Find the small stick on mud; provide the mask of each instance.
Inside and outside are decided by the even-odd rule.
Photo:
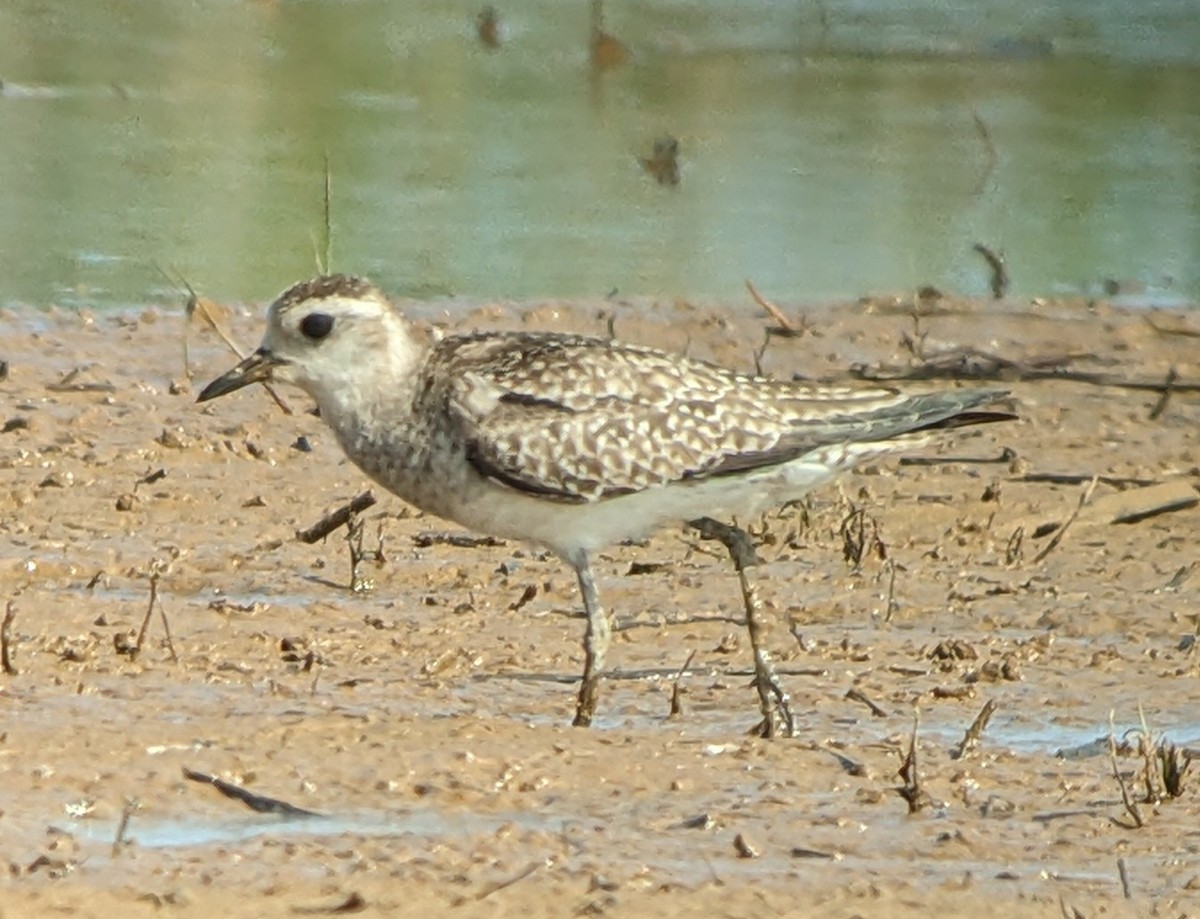
[[[1193,760],[1185,753],[1181,753],[1177,746],[1164,739],[1155,749],[1165,790],[1171,797],[1176,798],[1183,794],[1184,787],[1184,780]]]
[[[680,718],[683,714],[681,695],[681,679],[692,663],[696,655],[694,648],[689,654],[683,665],[676,673],[673,680],[669,714],[669,718]]]
[[[505,880],[491,883],[486,885],[471,898],[477,901],[481,901],[500,891],[505,889],[531,876],[538,870],[549,865],[549,859],[532,862],[514,876]]]
[[[154,609],[157,601],[162,623],[164,627],[165,639],[172,662],[179,663],[179,658],[173,644],[168,619],[163,605],[157,591],[158,582],[161,575],[159,571],[153,571],[150,576],[150,597],[146,613],[144,618],[135,644],[128,652],[131,660],[136,658],[142,650]]]
[[[1077,518],[1084,507],[1090,500],[1099,480],[1099,476],[1093,476],[1081,494],[1078,504],[1072,513],[1057,530],[1046,546],[1041,549],[1033,558],[1033,563],[1038,563],[1045,559],[1048,554],[1059,545],[1071,525]]]
[[[880,535],[880,527],[876,518],[868,515],[864,509],[851,506],[851,511],[843,520],[840,527],[840,533],[843,543],[843,556],[845,561],[853,566],[856,571],[860,568],[864,557],[869,552],[875,554],[881,562],[888,559],[887,547]]]
[[[172,662],[178,664],[179,658],[174,647],[169,625],[169,621],[163,604],[160,597],[158,605],[159,607],[160,616],[164,629],[165,640]]]
[[[239,801],[255,812],[272,814],[289,817],[322,818],[322,814],[301,808],[281,800],[256,794],[216,776],[190,769],[185,766],[182,771],[185,778],[191,781],[210,784],[227,797]]]
[[[1159,793],[1155,783],[1157,772],[1154,766],[1154,760],[1159,743],[1149,729],[1142,705],[1139,702],[1138,709],[1141,725],[1141,731],[1134,734],[1137,740],[1137,751],[1143,756],[1143,774],[1146,790],[1143,802],[1152,806],[1161,803],[1163,795]]]
[[[757,858],[761,855],[758,849],[741,833],[737,833],[733,841],[734,848],[738,858],[749,859]]]
[[[111,850],[111,856],[115,858],[119,853],[124,843],[125,837],[131,817],[134,811],[140,808],[140,800],[135,797],[129,797],[126,801],[119,820],[117,829]]]
[[[147,610],[140,628],[136,642],[130,654],[131,659],[136,658],[142,649],[148,630],[149,623],[153,613],[157,596],[157,588],[159,577],[159,572],[152,572],[150,576],[150,595]]]
[[[6,675],[14,676],[20,673],[12,662],[11,627],[16,615],[15,601],[8,600],[3,620],[0,624],[0,665]]]
[[[763,361],[774,337],[770,328],[768,328],[764,335],[763,343],[752,352],[752,358],[755,370],[754,370],[756,376],[765,376]]]
[[[1158,480],[1129,477],[1108,476],[1089,473],[1072,474],[1068,473],[1027,473],[1013,480],[1025,483],[1040,484],[1083,484],[1089,482],[1094,478],[1100,483],[1119,489],[1148,487],[1158,484]]]
[[[45,384],[45,389],[50,392],[61,393],[115,393],[116,387],[111,383],[106,381],[92,382],[75,382],[76,378],[84,371],[89,369],[95,364],[90,364],[82,366],[78,366],[62,375],[58,382]]]
[[[225,326],[221,312],[228,314],[228,309],[208,299],[199,297],[188,281],[180,274],[177,279],[173,278],[160,266],[155,266],[168,282],[177,288],[182,285],[188,295],[184,305],[185,319],[183,342],[184,372],[186,378],[191,379],[188,331],[192,322],[199,321],[211,328],[240,360],[245,358],[245,353],[232,339]],[[293,411],[268,382],[259,381],[284,414],[292,415]]]
[[[388,564],[388,558],[385,552],[385,541],[384,522],[381,518],[377,530],[377,546],[375,552],[376,561],[381,565]]]
[[[353,517],[374,505],[377,501],[370,490],[360,494],[346,504],[322,518],[318,523],[307,529],[296,533],[296,538],[307,544],[313,544],[323,539],[339,528],[350,523]]]
[[[1007,541],[1005,549],[1005,564],[1011,566],[1016,565],[1023,557],[1024,530],[1023,526],[1018,525]]]
[[[240,359],[244,359],[245,354],[231,338],[224,326],[224,317],[220,314],[228,312],[226,308],[199,296],[184,276],[175,269],[178,276],[173,278],[161,265],[155,263],[155,267],[165,280],[179,292],[181,287],[186,290],[187,296],[184,306],[185,320],[183,339],[184,372],[187,379],[191,378],[188,331],[192,322],[199,321],[209,326],[235,355]]]
[[[857,761],[834,750],[825,750],[836,759],[839,765],[846,774],[857,777],[868,777],[870,773],[868,768],[864,763]]]
[[[1127,863],[1124,857],[1119,857],[1117,861],[1117,867],[1125,900],[1132,900],[1133,898],[1131,883],[1129,875]]]
[[[167,476],[167,472],[163,467],[153,471],[149,471],[142,477],[134,482],[134,493],[142,485],[148,485],[153,484],[163,479]]]
[[[1111,767],[1113,775],[1119,786],[1124,807],[1133,821],[1134,827],[1141,828],[1145,826],[1144,821],[1136,804],[1133,800],[1118,765],[1117,758],[1117,748],[1112,720],[1113,716],[1110,712],[1110,731],[1109,738]]]
[[[898,773],[904,784],[895,789],[900,796],[906,800],[909,814],[915,814],[932,802],[929,796],[921,787],[917,760],[917,734],[919,726],[919,710],[914,710],[913,730],[910,739],[910,745]]]
[[[992,457],[956,457],[944,456],[934,457],[912,456],[901,457],[897,463],[902,466],[935,466],[956,464],[973,465],[996,464],[1010,464],[1017,458],[1017,452],[1010,447],[1004,447],[999,455]]]
[[[357,892],[350,892],[341,902],[328,906],[292,906],[292,912],[302,915],[316,915],[327,914],[332,915],[356,913],[365,910],[368,905],[364,897]]]
[[[783,337],[799,337],[809,332],[809,327],[804,317],[798,324],[785,314],[776,304],[762,296],[750,280],[746,279],[745,284],[751,296],[758,305],[762,307],[778,325],[769,329],[769,333]]]
[[[1157,420],[1163,413],[1167,406],[1173,391],[1173,387],[1178,378],[1178,374],[1175,367],[1171,367],[1164,382],[1160,397],[1152,408],[1148,416],[1149,420]]]
[[[845,694],[845,698],[865,705],[872,713],[875,717],[888,717],[888,712],[873,701],[862,692],[855,688],[851,688]]]
[[[928,329],[922,331],[921,314],[915,310],[910,314],[913,324],[913,331],[911,335],[904,331],[901,336],[901,345],[919,362],[923,364],[927,362],[925,347],[928,336]]]
[[[980,254],[987,263],[991,271],[990,287],[994,299],[1002,299],[1007,291],[1010,281],[1005,262],[1003,257],[985,244],[977,242],[972,246],[973,250]]]
[[[981,736],[988,724],[997,707],[995,699],[989,699],[965,733],[963,739],[951,754],[951,758],[957,760],[962,758],[970,751],[977,747]]]
[[[446,545],[458,548],[467,548],[471,549],[493,547],[502,547],[506,544],[501,540],[491,536],[482,536],[471,533],[461,532],[427,532],[420,532],[411,538],[413,545],[418,548],[426,548],[437,545]]]
[[[888,559],[886,563],[889,570],[889,578],[884,623],[890,623],[895,613],[898,609],[899,605],[895,599],[895,588],[897,565],[895,559]]]
[[[538,592],[538,588],[537,584],[527,584],[520,597],[508,605],[508,611],[513,612],[519,611],[536,597]]]
[[[1162,394],[1163,379],[1130,379],[1107,373],[1071,369],[1069,365],[1076,361],[1097,359],[1096,354],[1070,353],[1025,360],[1016,360],[971,347],[955,347],[917,356],[918,364],[870,366],[856,363],[849,368],[849,376],[854,379],[876,382],[947,380],[995,381],[1007,384],[1017,381],[1035,381],[1076,382],[1097,386],[1113,387],[1133,391]],[[1174,393],[1200,393],[1200,382],[1177,381],[1171,386]],[[825,382],[838,382],[841,376],[824,377]]]

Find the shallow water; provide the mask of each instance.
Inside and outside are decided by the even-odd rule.
[[[781,3],[760,0],[608,4],[605,26],[629,47],[629,61],[604,73],[588,66],[588,3],[543,0],[500,9],[502,48],[488,52],[475,36],[474,4],[203,1],[165,6],[49,5],[38,0],[11,0],[0,8],[0,250],[7,255],[0,305],[115,307],[179,299],[158,268],[180,273],[212,297],[259,301],[314,270],[326,154],[333,173],[333,268],[370,274],[395,293],[478,298],[621,294],[746,300],[743,278],[780,300],[844,297],[929,283],[974,294],[987,292],[987,271],[971,244],[980,240],[1006,253],[1016,296],[1099,290],[1110,280],[1135,301],[1180,302],[1200,294],[1200,195],[1194,157],[1200,146],[1200,19],[1191,0],[1136,6],[1111,0],[1086,4],[1018,2],[982,13],[977,4],[915,0],[898,5],[871,2]],[[659,186],[637,162],[665,134],[680,139],[682,182]]]
[[[246,813],[217,819],[196,817],[172,820],[132,818],[127,836],[143,848],[198,846],[246,841],[260,837],[286,838],[304,836],[334,836],[351,833],[362,836],[384,837],[405,835],[430,836],[491,832],[515,817],[502,818],[460,814],[445,815],[430,811],[414,811],[404,814],[346,814],[326,816],[280,818]],[[110,843],[116,835],[116,823],[75,821],[67,825],[71,832],[88,841]],[[524,822],[536,824],[528,815],[519,815]],[[237,813],[234,805],[230,812]]]

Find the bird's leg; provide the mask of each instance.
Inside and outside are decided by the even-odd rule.
[[[601,673],[611,634],[610,623],[599,600],[594,580],[586,553],[580,551],[569,560],[576,572],[584,603],[587,620],[584,640],[585,664],[573,725],[586,727],[590,725],[595,710]]]
[[[773,738],[780,730],[784,736],[793,736],[795,727],[788,697],[780,685],[766,645],[765,624],[755,582],[747,570],[760,563],[752,542],[746,532],[735,526],[724,524],[711,518],[701,518],[688,523],[705,538],[718,540],[726,547],[737,572],[741,589],[754,661],[754,684],[759,696],[763,720],[756,730],[764,738]]]

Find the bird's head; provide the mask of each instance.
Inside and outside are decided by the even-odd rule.
[[[325,275],[295,285],[283,292],[270,306],[267,316],[267,328],[259,348],[229,371],[210,382],[199,394],[197,401],[202,402],[233,392],[254,382],[288,381],[306,390],[321,405],[338,402],[373,379],[381,384],[389,372],[401,373],[412,366],[423,345],[410,325],[377,287],[364,279],[342,275]]]

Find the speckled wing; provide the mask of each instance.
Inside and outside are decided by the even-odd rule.
[[[560,335],[496,334],[445,339],[434,351],[441,375],[452,380],[446,401],[472,465],[483,475],[514,488],[558,500],[582,502],[634,492],[658,485],[742,472],[786,462],[826,444],[892,439],[907,432],[937,425],[996,399],[1001,393],[964,392],[906,398],[887,390],[866,392],[761,379],[648,348],[594,339]]]

